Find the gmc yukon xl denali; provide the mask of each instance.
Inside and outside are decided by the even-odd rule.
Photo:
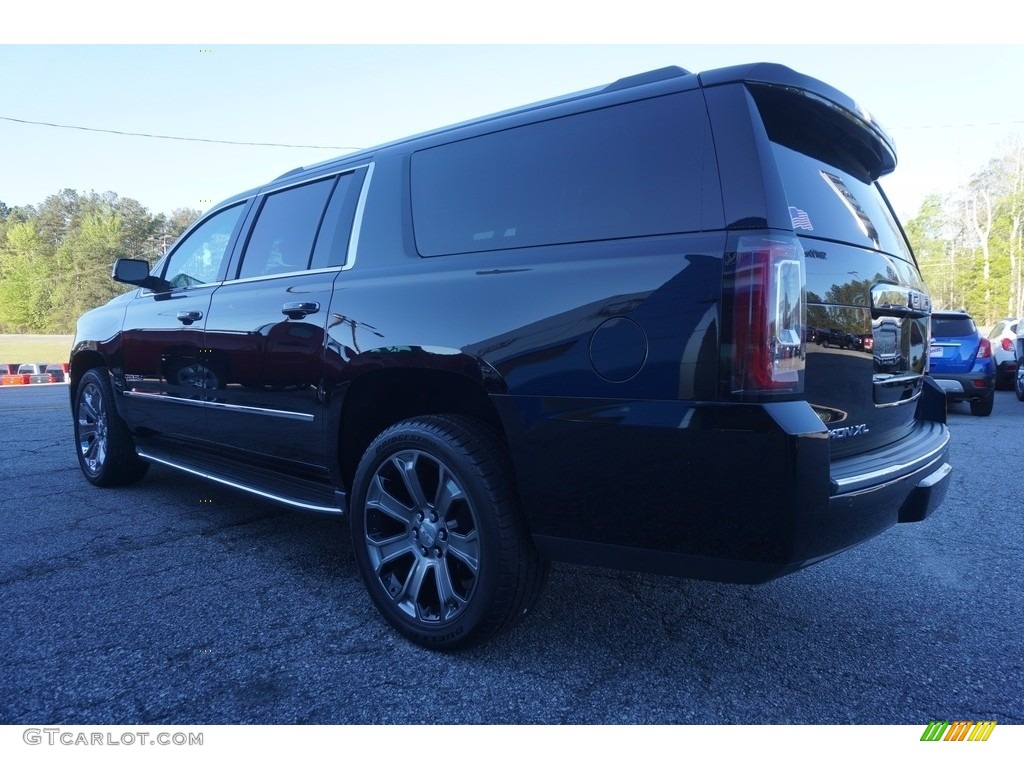
[[[768,581],[836,554],[900,522],[922,521],[940,502],[949,481],[944,393],[926,376],[931,302],[906,238],[876,180],[896,167],[892,140],[852,99],[823,83],[776,64],[750,64],[695,74],[671,67],[300,168],[217,205],[192,226],[158,264],[119,258],[113,277],[135,288],[79,319],[72,355],[70,388],[78,459],[88,482],[107,487],[138,481],[153,462],[299,509],[347,517],[360,574],[382,615],[406,637],[429,648],[450,649],[484,641],[517,622],[538,599],[552,559],[748,584]],[[876,341],[856,347],[809,344],[816,328]]]

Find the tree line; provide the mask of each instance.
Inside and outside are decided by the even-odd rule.
[[[142,258],[154,264],[174,241],[201,213],[195,209],[181,208],[168,215],[151,213],[137,200],[120,197],[114,192],[84,194],[72,189],[64,189],[39,205],[10,207],[0,200],[0,333],[72,333],[79,315],[125,291],[128,287],[113,281],[110,276],[112,264],[119,257]]]
[[[958,188],[945,194],[932,194],[925,199],[918,214],[906,224],[906,230],[936,308],[967,310],[980,326],[992,325],[1003,317],[1024,317],[1024,156],[1024,143],[1019,136]]]

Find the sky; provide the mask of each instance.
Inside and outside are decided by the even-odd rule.
[[[0,33],[0,200],[10,206],[36,204],[65,188],[116,194],[136,199],[156,214],[185,207],[203,210],[222,199],[268,181],[290,169],[463,120],[590,87],[672,63],[694,72],[746,62],[779,62],[835,86],[873,113],[895,139],[900,164],[882,183],[903,220],[913,217],[928,192],[950,193],[1024,131],[1024,45],[995,36],[996,44],[982,42],[983,33],[964,20],[966,44],[945,44],[953,35],[946,29],[903,42],[864,43],[884,36],[845,37],[828,20],[816,19],[831,34],[807,34],[814,16],[803,18],[798,35],[775,14],[747,17],[747,33],[719,34],[723,42],[695,43],[691,25],[666,34],[661,23],[685,19],[645,17],[644,26],[592,11],[602,6],[586,5],[594,30],[577,29],[580,16],[564,14],[554,20],[573,33],[541,34],[551,26],[508,23],[508,34],[493,34],[507,21],[498,4],[492,18],[467,17],[470,26],[459,29],[433,17],[417,30],[415,16],[389,33],[380,33],[380,18],[329,19],[319,7],[227,34],[231,20],[210,15],[191,1],[176,6],[175,19],[162,18],[115,34],[96,29],[97,18],[58,14],[64,26],[45,34],[11,35],[10,29],[39,29],[38,24],[7,25]],[[108,133],[82,128],[207,140],[189,141]],[[724,42],[729,37],[778,43]],[[831,38],[829,42],[812,45],[794,43]],[[508,8],[538,8],[529,1]],[[865,19],[842,19],[855,27]]]

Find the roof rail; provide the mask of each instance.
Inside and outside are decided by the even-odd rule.
[[[305,166],[299,166],[284,173],[273,179],[271,183],[299,173],[307,169]]]
[[[688,75],[692,73],[678,66],[672,65],[654,70],[622,78],[612,83],[603,89],[604,92],[609,92]]]

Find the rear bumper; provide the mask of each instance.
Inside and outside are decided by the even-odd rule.
[[[919,481],[900,509],[899,519],[901,523],[922,521],[941,504],[947,492],[952,468],[948,463],[943,462],[941,466]]]
[[[1015,378],[1019,365],[1018,360],[1010,360],[998,363],[997,367],[996,376],[997,380],[1004,382],[1010,382]]]
[[[761,583],[798,570],[867,540],[898,523],[925,519],[941,502],[949,482],[948,429],[939,421],[921,421],[895,445],[866,456],[832,461],[828,433],[808,404],[800,402],[728,407],[670,402],[574,401],[510,397],[495,399],[506,428],[528,525],[538,549],[548,559],[736,583]],[[944,412],[942,397],[935,389],[940,411]]]
[[[966,373],[950,373],[932,372],[932,376],[936,382],[944,391],[948,400],[953,401],[959,401],[979,399],[991,395],[995,388],[995,374],[974,372]]]

